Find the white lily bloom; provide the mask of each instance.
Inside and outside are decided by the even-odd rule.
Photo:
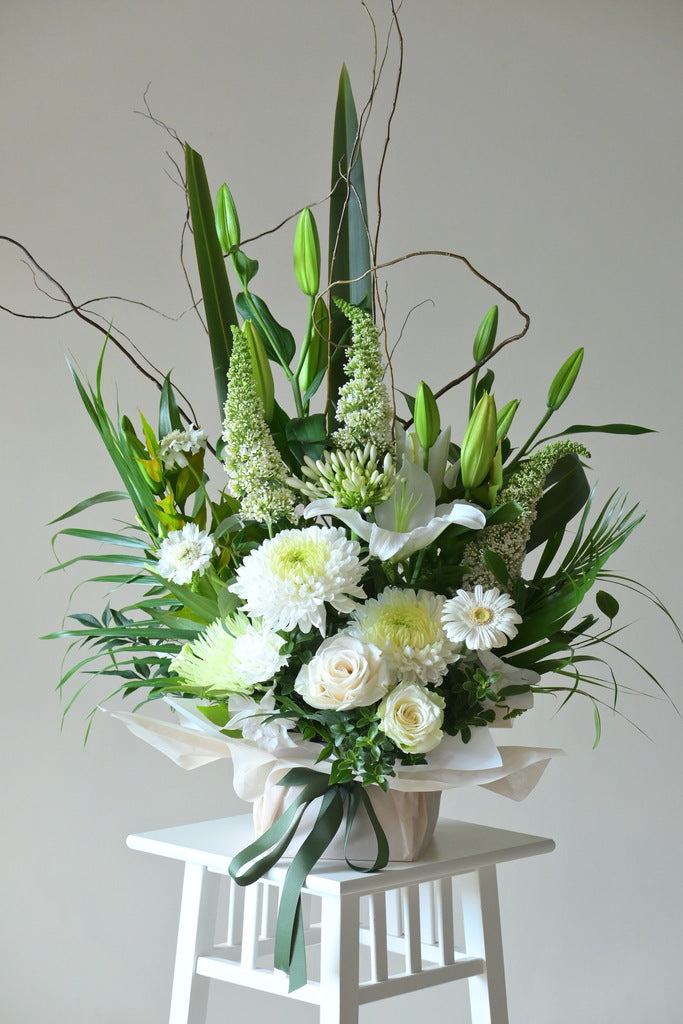
[[[357,510],[341,508],[331,499],[320,499],[309,504],[303,512],[306,519],[328,514],[341,521],[368,543],[370,555],[385,561],[398,561],[428,546],[452,523],[474,530],[481,530],[487,521],[482,510],[466,501],[456,501],[436,506],[435,491],[429,474],[411,461],[404,460],[397,485],[391,498],[375,507],[373,511],[375,522],[367,521]]]
[[[440,494],[446,481],[446,475],[453,467],[448,465],[449,449],[451,438],[451,428],[449,424],[440,433],[429,451],[427,464],[426,468],[432,482],[436,496]],[[424,451],[418,440],[417,435],[413,430],[408,434],[400,424],[395,423],[395,438],[397,459],[399,463],[402,457],[420,467],[424,466]]]

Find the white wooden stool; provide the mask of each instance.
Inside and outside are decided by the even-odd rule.
[[[289,994],[287,977],[272,967],[273,937],[278,898],[289,861],[282,860],[258,882],[239,888],[227,874],[231,858],[253,840],[252,815],[243,815],[128,836],[128,847],[185,862],[185,869],[169,1024],[205,1024],[209,979],[222,980],[319,1005],[321,1024],[357,1024],[359,1005],[467,977],[473,1024],[508,1024],[496,870],[496,864],[553,851],[553,840],[462,822],[440,819],[433,839],[422,858],[414,863],[392,862],[381,872],[365,874],[350,869],[344,862],[324,860],[310,873],[303,891],[308,984]],[[459,894],[462,916],[454,914],[454,880]],[[226,915],[217,937],[217,918],[222,904]],[[220,880],[228,891],[221,901]]]

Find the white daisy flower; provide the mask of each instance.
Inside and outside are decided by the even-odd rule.
[[[257,684],[270,680],[287,662],[288,658],[279,653],[285,640],[272,630],[251,624],[246,616],[238,614],[227,619],[214,621],[193,641],[185,645],[181,651],[171,662],[171,668],[181,677],[185,689],[207,698],[220,699],[231,694],[249,694]]]
[[[159,440],[159,455],[167,468],[184,467],[188,465],[187,454],[194,455],[206,447],[207,435],[204,430],[195,427],[193,423],[185,430],[174,430]]]
[[[201,574],[208,568],[215,546],[213,537],[193,523],[188,523],[179,531],[172,531],[162,542],[158,551],[158,563],[156,567],[159,574],[173,582],[180,584],[189,584],[195,571]]]
[[[374,599],[370,599],[356,610],[348,632],[378,647],[392,669],[401,681],[416,681],[424,684],[440,682],[445,675],[449,664],[459,660],[460,645],[450,640],[440,622],[445,598],[424,590],[416,592],[409,589],[387,588]]]
[[[365,593],[359,584],[363,574],[363,564],[359,558],[360,547],[357,542],[349,540],[341,528],[311,526],[300,530],[285,530],[265,541],[245,558],[236,575],[236,580],[229,589],[245,601],[245,610],[252,615],[262,617],[265,623],[276,629],[292,630],[297,627],[304,633],[316,627],[324,636],[326,624],[326,602],[341,613],[351,613],[356,607],[354,598],[365,598]]]
[[[516,625],[522,622],[521,616],[515,611],[512,598],[495,587],[486,590],[480,585],[476,585],[472,591],[458,590],[456,596],[446,601],[443,609],[442,620],[445,631],[453,642],[464,642],[469,650],[488,650],[506,645],[517,633]]]

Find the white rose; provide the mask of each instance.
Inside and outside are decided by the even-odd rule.
[[[340,711],[370,705],[383,697],[394,679],[378,647],[344,633],[324,640],[309,663],[302,666],[295,684],[295,689],[309,705],[316,708]]]
[[[441,742],[445,703],[443,698],[415,682],[404,682],[395,687],[385,698],[380,706],[381,729],[403,751],[409,753],[428,753]]]

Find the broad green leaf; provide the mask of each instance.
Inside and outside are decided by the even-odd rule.
[[[340,298],[367,311],[372,311],[372,283],[370,249],[367,231],[368,219],[362,158],[358,136],[358,120],[348,72],[344,64],[340,75],[335,114],[333,139],[329,228],[329,282],[352,282],[336,284],[331,290],[331,298]],[[335,303],[331,300],[331,352],[340,350],[348,333],[348,322]],[[329,371],[329,385],[330,406],[328,413],[331,429],[339,390],[345,378],[341,361],[331,361]]]
[[[611,620],[615,618],[619,611],[620,606],[618,600],[606,591],[601,590],[596,593],[595,598],[597,606],[604,615]]]
[[[581,511],[589,497],[590,489],[585,472],[578,457],[573,453],[559,460],[545,483],[551,480],[551,485],[544,493],[537,506],[537,515],[532,527],[527,545],[528,553],[544,543]]]
[[[303,463],[304,454],[315,460],[320,458],[324,449],[327,438],[326,421],[324,414],[318,413],[307,417],[290,419],[285,428],[286,438],[291,450],[298,460]]]
[[[483,552],[483,560],[487,568],[499,583],[506,586],[509,581],[509,574],[508,569],[502,557],[495,551],[488,549]]]
[[[215,383],[221,417],[227,390],[227,377],[232,341],[231,327],[239,324],[228,279],[223,255],[216,231],[213,203],[202,157],[186,143],[185,147],[187,187],[196,256],[214,370]]]
[[[296,352],[296,344],[292,333],[277,322],[264,301],[259,297],[250,293],[249,297],[241,292],[237,295],[236,302],[237,308],[244,319],[254,319],[261,330],[261,336],[269,358],[284,365],[289,366]],[[255,309],[253,309],[250,300]]]
[[[601,425],[593,425],[575,424],[555,434],[547,436],[537,443],[538,445],[557,438],[572,434],[597,432],[611,434],[634,435],[644,434],[657,431],[653,429],[631,424],[619,423],[609,423]]]

